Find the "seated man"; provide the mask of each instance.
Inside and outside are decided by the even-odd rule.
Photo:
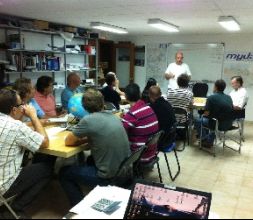
[[[208,97],[205,109],[204,115],[207,116],[203,118],[203,122],[201,118],[197,120],[195,125],[199,136],[200,136],[201,132],[201,124],[202,124],[207,127],[209,127],[213,130],[215,129],[214,122],[212,119],[213,118],[217,119],[219,123],[219,130],[224,131],[228,130],[232,127],[233,119],[233,103],[231,97],[225,94],[224,95],[225,88],[226,90],[226,85],[225,81],[221,80],[219,80],[215,82],[214,91],[214,95]],[[208,134],[206,129],[203,129],[202,134],[202,136],[203,146],[208,147],[209,147],[213,146],[214,138],[215,140],[215,135],[214,133]]]
[[[156,86],[152,86],[149,90],[149,98],[151,102],[150,106],[154,111],[158,119],[160,130],[163,130],[167,134],[176,122],[176,120],[173,108],[172,107],[169,102],[165,100],[162,96],[162,95],[160,87]]]
[[[91,150],[91,154],[94,160],[94,164],[82,166],[76,166],[64,167],[60,172],[60,182],[70,201],[71,206],[74,206],[82,200],[84,196],[78,184],[85,184],[94,187],[98,185],[107,185],[111,182],[109,180],[114,177],[124,159],[128,157],[130,153],[129,144],[126,133],[121,122],[117,117],[110,113],[103,112],[104,106],[104,102],[102,94],[94,90],[90,89],[84,93],[83,104],[88,112],[91,114],[83,118],[78,125],[74,128],[73,132],[67,136],[65,142],[67,146],[77,146],[83,143],[87,143],[87,137],[90,142]]]
[[[37,113],[38,118],[42,119],[45,118],[45,114],[43,110],[40,107],[34,98],[35,93],[35,89],[32,83],[31,79],[23,78],[19,78],[21,79],[17,79],[14,84],[13,89],[17,91],[20,96],[21,99],[24,104],[29,104],[34,107]]]
[[[80,87],[81,81],[80,76],[76,73],[72,73],[68,75],[67,80],[67,85],[65,89],[63,91],[61,95],[61,99],[62,105],[65,110],[68,110],[68,103],[71,97],[76,94],[78,93],[82,93],[83,91]]]
[[[235,118],[245,118],[245,108],[247,104],[249,98],[246,90],[243,86],[243,80],[241,76],[236,76],[231,79],[231,84],[234,90],[230,93],[230,95],[233,101],[233,105],[235,116]]]
[[[189,83],[190,79],[188,75],[187,74],[183,74],[179,76],[177,81],[179,88],[175,89],[168,89],[167,98],[168,102],[169,101],[173,108],[176,107],[181,108],[185,110],[190,114],[190,107],[192,106],[193,100],[193,94],[189,89]],[[178,122],[184,123],[187,119],[178,116],[176,116]]]
[[[12,205],[13,209],[18,212],[23,212],[25,207],[31,203],[42,189],[43,189],[50,180],[52,173],[52,171],[46,163],[38,163],[30,165],[22,169],[21,165],[23,158],[25,149],[35,152],[42,148],[47,148],[49,145],[49,141],[46,133],[44,129],[36,115],[36,110],[32,107],[27,105],[23,105],[19,96],[15,90],[4,90],[0,90],[0,166],[0,190],[6,199],[15,195],[17,196]],[[21,122],[21,120],[24,115],[30,118],[33,125],[34,131]],[[4,212],[1,208],[0,217]]]
[[[115,106],[118,111],[120,108],[119,103],[120,105],[121,98],[117,91],[116,92],[113,88],[115,87],[116,83],[116,78],[115,76],[111,74],[107,74],[106,79],[107,86],[106,87],[101,90],[103,91],[101,91],[104,97],[104,100],[111,103]]]
[[[157,118],[152,108],[147,105],[144,101],[140,99],[141,94],[139,86],[136,84],[131,84],[126,87],[126,100],[130,103],[131,107],[129,111],[122,120],[125,128],[128,134],[129,141],[131,144],[131,149],[133,153],[142,146],[144,146],[150,137],[155,134],[159,131],[159,126]],[[142,162],[149,162],[153,160],[156,156],[157,152],[157,146],[153,146],[146,150],[142,158]]]

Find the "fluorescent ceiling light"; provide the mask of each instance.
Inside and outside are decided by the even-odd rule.
[[[220,16],[218,20],[218,21],[221,26],[229,31],[240,31],[240,26],[239,24],[234,17],[230,16]]]
[[[126,34],[129,32],[124,28],[123,28],[116,26],[112,25],[99,22],[91,22],[90,26],[95,29],[100,29],[98,30],[106,31],[119,34]]]
[[[149,19],[148,22],[149,25],[155,28],[157,28],[167,32],[179,32],[179,27],[175,25],[171,24],[160,19]]]

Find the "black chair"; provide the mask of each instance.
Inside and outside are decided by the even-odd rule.
[[[196,83],[193,87],[192,92],[193,90],[194,97],[200,97],[204,98],[208,96],[207,95],[209,88],[208,84],[204,83]]]
[[[140,175],[144,180],[144,175],[143,171],[146,170],[151,170],[153,169],[155,165],[157,165],[159,176],[160,181],[162,184],[162,177],[159,162],[158,152],[159,153],[158,151],[155,157],[154,157],[152,161],[148,162],[144,162],[140,160],[140,162],[137,166],[138,173],[142,175]],[[147,149],[156,145],[158,146],[159,142],[160,139],[164,132],[162,131],[159,132],[155,134],[147,141],[146,145]]]
[[[164,133],[159,142],[158,148],[159,152],[163,153],[165,158],[169,174],[172,181],[176,181],[175,180],[178,176],[180,173],[181,169],[177,153],[176,148],[176,123],[170,130],[169,132],[165,133]],[[178,170],[174,176],[172,176],[172,174],[170,166],[167,155],[167,153],[173,152],[171,151],[174,151],[174,154],[177,162],[178,168]]]
[[[177,150],[180,151],[184,151],[184,150],[186,146],[186,139],[189,146],[190,144],[190,137],[189,133],[190,119],[190,113],[188,113],[185,109],[177,107],[173,107],[176,118],[177,124],[176,129],[177,127],[177,133],[181,132],[180,131],[184,133],[180,135],[177,136],[183,136],[184,140],[184,146],[182,150]]]
[[[135,175],[136,177],[140,177],[138,168],[140,161],[140,160],[143,154],[147,148],[147,146],[143,146],[138,149],[138,150],[134,152],[127,158],[122,162],[114,178],[112,178],[111,183],[111,185],[114,185],[119,186],[124,188],[128,188],[132,181]]]

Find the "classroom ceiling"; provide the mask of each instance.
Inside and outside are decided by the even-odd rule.
[[[0,0],[0,13],[45,20],[60,23],[89,28],[90,22],[102,22],[123,27],[128,29],[130,35],[168,35],[168,33],[154,29],[147,24],[147,20],[151,18],[159,18],[163,20],[174,24],[180,27],[180,34],[218,34],[227,33],[217,22],[219,16],[226,16],[231,15],[235,17],[241,25],[241,33],[253,33],[253,0]]]

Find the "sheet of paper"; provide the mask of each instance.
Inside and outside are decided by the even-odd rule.
[[[66,128],[58,127],[53,127],[51,128],[47,128],[46,131],[50,139],[52,139],[59,133],[66,130]]]
[[[130,190],[126,190],[121,188],[109,186],[107,187],[100,187],[98,186],[89,194],[76,206],[72,209],[69,211],[77,214],[78,215],[73,218],[76,219],[123,219],[128,202],[131,192]],[[121,201],[120,205],[120,208],[110,215],[107,214],[102,212],[97,211],[91,207],[93,205],[101,199],[104,199],[102,198],[114,201]]]
[[[50,122],[55,123],[66,123],[68,121],[68,117],[70,116],[66,115],[65,117],[57,118],[52,118],[48,119]]]

